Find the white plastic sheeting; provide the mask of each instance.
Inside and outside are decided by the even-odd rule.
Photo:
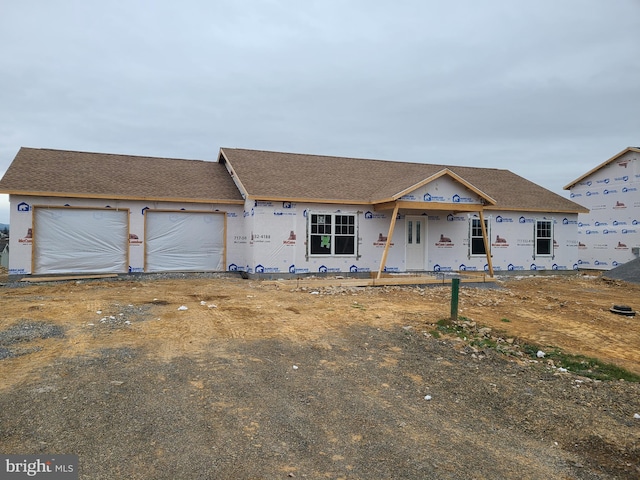
[[[150,272],[173,271],[214,271],[225,270],[224,261],[225,231],[225,213],[191,212],[173,212],[148,210],[145,214],[145,271]]]
[[[126,273],[128,269],[127,261],[128,243],[128,210],[57,208],[35,207],[34,212],[33,246],[34,274],[86,273]]]

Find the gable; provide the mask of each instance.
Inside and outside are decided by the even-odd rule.
[[[640,181],[640,148],[629,147],[621,152],[620,152],[594,168],[565,186],[564,190],[570,190],[576,187],[589,187],[598,183],[614,183],[627,182],[631,181],[636,182]]]
[[[463,179],[456,175],[448,169],[445,169],[426,179],[415,186],[396,195],[394,199],[405,201],[444,203],[491,204],[495,204],[495,200],[468,183]]]

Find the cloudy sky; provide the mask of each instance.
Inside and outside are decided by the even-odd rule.
[[[628,146],[640,146],[640,0],[398,0],[394,2],[374,0],[180,0],[0,0],[0,175],[4,172],[21,146],[142,155],[215,160],[220,146],[508,169],[566,197],[563,186]],[[0,223],[9,223],[8,197],[0,195]]]

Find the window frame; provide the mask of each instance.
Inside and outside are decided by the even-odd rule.
[[[359,240],[359,216],[357,212],[338,212],[310,211],[307,214],[307,257],[323,258],[332,257],[359,257],[358,248]],[[329,236],[329,249],[327,253],[315,252],[317,242],[316,238]],[[340,245],[345,239],[347,247],[353,244],[353,253],[344,253],[336,252]],[[321,239],[321,245],[325,243],[324,239]]]
[[[534,225],[534,258],[539,257],[549,257],[553,259],[555,255],[554,250],[554,219],[541,218],[543,219],[536,219]],[[540,253],[539,246],[539,242],[543,241],[548,244],[548,253]],[[545,232],[543,233],[548,233],[548,237],[540,235],[542,229],[538,227],[544,223],[548,224],[548,228],[544,228]]]
[[[478,253],[474,252],[473,243],[474,245],[473,239],[480,239],[484,250],[484,240],[482,234],[482,230],[479,216],[470,216],[469,219],[468,253],[469,258],[474,257],[487,257],[487,252],[485,251]],[[491,255],[491,217],[485,217],[484,219],[487,236],[487,245],[489,249],[488,255]],[[480,233],[479,235],[474,235],[474,229],[478,229]],[[477,220],[477,226],[473,226]]]

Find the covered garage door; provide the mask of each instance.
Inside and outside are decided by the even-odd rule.
[[[225,214],[221,212],[184,212],[147,210],[145,217],[145,271],[150,272],[173,271],[215,271],[224,270],[225,261],[224,257],[225,249]]]
[[[126,273],[128,269],[128,226],[129,210],[98,209],[63,207],[36,207],[34,208],[33,227],[33,274],[98,273]]]

